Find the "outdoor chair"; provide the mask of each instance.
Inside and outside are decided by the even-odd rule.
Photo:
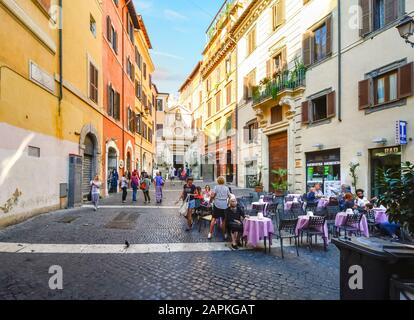
[[[304,233],[306,234],[308,245],[311,252],[312,252],[312,242],[313,235],[315,238],[315,244],[317,244],[317,237],[320,236],[323,238],[324,246],[324,250],[327,251],[327,239],[325,239],[324,228],[326,218],[322,216],[312,216],[310,217],[309,218],[309,222],[306,228],[302,229],[301,233],[301,237],[302,239]]]
[[[339,206],[330,206],[328,205],[326,209],[326,221],[328,226],[329,234],[335,237],[337,236],[337,232],[335,224],[336,216],[339,211],[340,213],[340,210]]]
[[[292,238],[295,240],[295,244],[297,255],[298,257],[299,255],[298,247],[299,243],[299,238],[297,234],[296,236],[296,228],[298,220],[297,218],[293,219],[284,219],[280,220],[279,225],[277,229],[278,231],[277,238],[279,238],[280,242],[282,258],[283,260],[284,258],[283,243],[284,239],[289,239],[290,243]]]
[[[308,202],[306,203],[306,207],[305,211],[307,212],[310,211],[314,213],[316,212],[317,206],[318,205],[317,202]]]
[[[375,218],[375,214],[373,210],[370,210],[366,212],[366,216],[369,230],[370,233],[374,233],[376,225],[377,225]]]
[[[346,221],[344,225],[339,227],[339,236],[341,235],[341,231],[344,230],[345,234],[344,235],[347,240],[347,234],[350,235],[354,234],[357,236],[361,236],[361,234],[360,223],[362,218],[362,214],[358,213],[353,213],[355,214],[351,214],[346,217]]]

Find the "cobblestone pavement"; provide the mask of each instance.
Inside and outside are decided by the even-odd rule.
[[[332,244],[325,253],[320,245],[311,253],[304,247],[300,249],[300,257],[297,257],[292,247],[286,247],[284,261],[280,256],[280,249],[275,242],[271,254],[266,254],[261,250],[157,253],[117,254],[78,254],[0,253],[0,299],[184,299],[339,299],[339,252]],[[0,231],[0,242],[59,244],[123,244],[126,239],[132,244],[179,243],[185,244],[206,242],[207,227],[200,234],[197,229],[189,233],[184,232],[185,220],[177,214],[177,209],[166,208],[150,209],[138,204],[137,208],[102,208],[96,213],[90,207],[49,213]],[[51,275],[47,272],[52,264],[63,267],[63,290],[53,291],[47,286]],[[172,188],[165,195],[164,206],[171,206],[178,197],[179,191]],[[105,199],[104,205],[117,205],[117,198]],[[215,241],[223,241],[218,237]]]

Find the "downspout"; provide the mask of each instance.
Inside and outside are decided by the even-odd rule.
[[[63,6],[63,0],[59,0],[59,99],[58,114],[60,117],[61,113],[61,102],[63,98],[63,31],[62,33],[63,25],[63,9],[62,4]]]
[[[342,121],[342,56],[341,29],[342,31],[341,24],[341,0],[338,0],[338,119],[341,123]]]

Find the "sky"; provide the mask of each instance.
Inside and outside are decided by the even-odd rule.
[[[157,86],[159,92],[165,92],[176,95],[177,91],[202,57],[202,53],[203,49],[206,44],[206,30],[224,1],[222,0],[134,0],[135,7],[138,13],[142,15],[152,44],[151,55],[156,68],[153,78],[154,82]]]

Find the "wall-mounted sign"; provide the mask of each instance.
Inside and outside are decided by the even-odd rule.
[[[121,170],[124,166],[124,162],[125,161],[121,160],[119,162],[119,167]]]
[[[402,121],[400,120],[396,122],[396,143],[399,145],[407,145],[407,121]]]

